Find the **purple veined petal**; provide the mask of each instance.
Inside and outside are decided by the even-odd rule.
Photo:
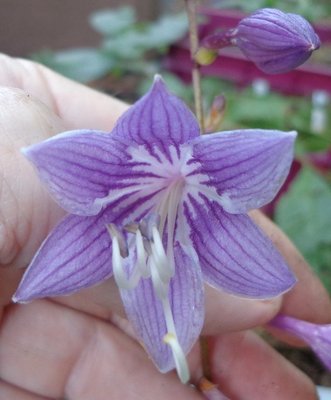
[[[135,162],[127,152],[128,145],[110,135],[97,131],[82,130],[66,132],[38,144],[29,147],[23,150],[24,154],[35,166],[42,181],[59,204],[70,213],[78,215],[96,215],[107,205],[123,197],[137,193],[145,185],[158,179],[151,171],[146,172],[142,168],[138,168],[143,162]]]
[[[221,198],[220,202],[226,211],[233,214],[244,213],[252,209],[258,208],[270,202],[278,192],[288,174],[293,159],[294,143],[297,132],[286,132],[267,130],[236,130],[201,136],[191,142],[193,149],[193,161],[197,161],[201,166],[200,171],[209,177],[205,182],[200,182],[216,189]]]
[[[269,51],[256,46],[253,42],[252,44],[246,44],[245,48],[242,50],[248,59],[254,62],[259,69],[268,74],[275,74],[286,73],[299,66],[309,59],[312,53],[299,48],[281,49]]]
[[[150,91],[130,108],[119,120],[112,133],[131,144],[144,145],[153,154],[153,147],[156,145],[163,154],[170,158],[169,150],[169,146],[173,146],[177,147],[185,142],[198,136],[200,131],[198,123],[195,117],[183,101],[169,92],[161,78],[157,75]]]
[[[26,302],[34,299],[52,296],[67,295],[101,282],[112,275],[111,252],[111,241],[102,216],[94,217],[83,217],[70,215],[64,218],[50,234],[39,249],[25,273],[13,298],[14,302]]]
[[[179,342],[185,354],[189,352],[201,332],[204,318],[204,292],[202,278],[200,269],[177,242],[174,250],[176,269],[175,274],[170,283],[169,298]],[[121,294],[127,315],[133,326],[139,339],[143,343],[146,350],[159,370],[163,372],[167,372],[175,367],[175,365],[170,347],[164,343],[163,339],[167,332],[161,301],[156,295],[150,278],[142,279],[135,289],[129,290],[121,290]]]
[[[236,295],[245,297],[266,299],[277,296],[287,291],[295,284],[296,280],[293,274],[289,269],[280,255],[271,242],[253,222],[247,215],[235,215],[225,212],[218,203],[201,196],[199,201],[191,196],[184,206],[184,212],[191,230],[191,238],[193,246],[198,255],[204,278],[210,285]]]

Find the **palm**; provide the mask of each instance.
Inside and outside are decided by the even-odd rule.
[[[20,268],[27,264],[47,233],[64,213],[49,197],[40,185],[31,168],[19,153],[19,148],[41,140],[64,129],[91,127],[109,131],[126,106],[112,99],[70,82],[28,62],[13,60],[3,56],[0,60],[0,84],[20,88],[44,102],[53,112],[22,92],[4,88],[0,91],[1,107],[1,162],[0,263],[8,268],[0,269],[0,300],[4,310],[0,335],[0,398],[31,399],[118,399],[122,398],[167,399],[175,395],[179,398],[196,399],[203,398],[198,392],[180,384],[174,374],[160,375],[140,347],[131,336],[130,328],[122,318],[123,312],[116,287],[111,280],[101,285],[68,297],[38,301],[25,305],[10,305],[10,300],[22,273]],[[207,289],[207,295],[205,332],[210,335],[210,362],[213,378],[232,399],[250,398],[271,400],[276,399],[315,399],[313,386],[308,379],[274,352],[251,332],[243,330],[265,323],[282,307],[290,314],[325,323],[330,309],[330,303],[320,284],[282,234],[258,214],[254,217],[272,237],[300,279],[300,283],[284,300],[260,301],[244,300]],[[193,379],[198,379],[202,376],[198,347],[189,355]],[[232,333],[241,330],[245,332]]]

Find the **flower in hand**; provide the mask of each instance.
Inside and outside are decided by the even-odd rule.
[[[14,302],[25,302],[42,297],[67,295],[99,283],[113,276],[117,282],[127,315],[135,330],[137,336],[158,368],[164,373],[176,367],[182,382],[188,382],[189,374],[185,357],[200,334],[204,318],[204,283],[236,295],[252,298],[271,298],[288,290],[295,284],[295,278],[272,243],[251,220],[247,212],[271,201],[284,181],[292,161],[295,132],[256,130],[242,130],[200,135],[198,124],[190,110],[176,97],[169,93],[161,78],[157,77],[150,91],[121,117],[111,134],[88,129],[66,132],[23,150],[24,154],[35,166],[40,178],[54,198],[69,214],[48,236],[31,262],[13,298]]]

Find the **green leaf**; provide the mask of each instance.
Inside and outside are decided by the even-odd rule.
[[[106,38],[103,43],[103,48],[110,56],[131,60],[143,57],[146,52],[150,50],[160,50],[168,46],[176,41],[184,35],[187,30],[187,17],[183,14],[165,16],[154,23],[143,26],[136,26],[131,29],[124,32],[120,35]]]
[[[44,51],[33,55],[32,58],[42,63],[52,69],[70,78],[85,83],[100,78],[107,74],[111,69],[113,64],[110,59],[97,50],[90,48],[78,48],[76,49],[59,51],[59,52]]]
[[[115,37],[107,38],[103,43],[102,47],[106,53],[114,59],[117,58],[130,60],[142,58],[144,54],[149,48],[148,41],[146,33],[142,32],[134,31],[130,30],[125,32],[119,36]]]
[[[168,46],[180,39],[184,36],[188,29],[187,17],[185,13],[180,13],[175,15],[166,15],[162,17],[157,21],[149,26],[147,30],[147,38],[150,48],[159,48]]]
[[[136,18],[135,13],[133,8],[128,6],[124,6],[117,9],[109,9],[99,10],[91,14],[89,21],[92,27],[98,32],[103,35],[107,36],[111,36],[116,35],[129,28],[136,22]]]
[[[275,216],[276,222],[292,240],[317,272],[326,285],[331,284],[331,213],[331,187],[324,179],[311,169],[306,167],[302,169],[288,192],[282,197],[278,203]]]

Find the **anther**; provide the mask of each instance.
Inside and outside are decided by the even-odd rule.
[[[114,224],[108,224],[107,227],[109,233],[112,239],[112,262],[114,278],[119,288],[124,289],[133,289],[139,282],[141,276],[138,269],[136,268],[131,272],[131,276],[128,278],[126,273],[123,268],[121,249],[121,243],[122,243],[122,249],[127,250],[123,252],[126,258],[128,255],[128,250],[124,236],[117,228]],[[124,242],[126,246],[123,246]]]
[[[139,227],[142,234],[146,239],[151,240],[152,238],[152,232],[154,227],[158,228],[160,224],[160,215],[156,213],[150,213],[149,215],[141,220],[139,224]]]
[[[118,241],[120,252],[121,257],[126,258],[129,254],[127,242],[122,232],[118,228],[115,224],[111,223],[105,225],[112,239],[116,237]]]
[[[139,228],[139,227],[138,223],[132,222],[133,223],[129,223],[124,226],[124,230],[130,233],[134,233],[135,234]]]

